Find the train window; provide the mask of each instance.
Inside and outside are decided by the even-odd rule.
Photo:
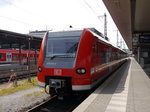
[[[106,61],[107,64],[110,60],[109,57],[110,59],[109,54],[110,56],[109,51],[108,49],[106,52],[106,57],[105,55]]]
[[[117,51],[117,61],[119,58],[119,53]]]
[[[17,55],[13,55],[13,59],[17,59]]]
[[[75,55],[77,50],[79,39],[78,37],[59,37],[57,38],[49,38],[47,44],[46,57],[57,57],[55,56],[60,57],[64,57],[66,56],[69,57],[67,56],[71,57],[75,57]]]
[[[106,63],[106,51],[103,51],[101,52],[102,56],[102,64]]]
[[[99,48],[98,50],[99,45],[97,44],[99,44],[96,40],[94,48],[94,55],[97,56],[98,56],[98,52]]]
[[[115,52],[112,52],[112,60],[115,60]]]
[[[0,57],[0,59],[4,59],[4,55],[1,54]]]
[[[118,56],[116,52],[115,53],[115,60],[119,59],[118,58]]]

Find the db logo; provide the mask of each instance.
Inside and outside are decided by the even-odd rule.
[[[62,75],[62,70],[60,69],[54,69],[54,75]]]

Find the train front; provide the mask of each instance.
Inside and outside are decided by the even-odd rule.
[[[47,85],[50,89],[49,88],[49,92],[52,96],[56,94],[59,95],[67,95],[71,93],[72,91],[73,83],[77,83],[76,84],[78,83],[76,82],[83,83],[82,81],[78,82],[80,81],[74,82],[76,81],[72,79],[79,76],[77,76],[77,72],[80,74],[85,74],[86,70],[85,68],[81,68],[77,69],[78,65],[76,65],[77,63],[77,52],[79,52],[78,48],[79,44],[82,39],[81,38],[82,32],[84,30],[81,30],[77,31],[72,31],[54,32],[50,32],[46,34],[41,46],[38,64],[38,77],[39,85],[46,88]],[[84,61],[86,62],[87,61],[83,59],[83,61]],[[77,86],[75,88],[79,86],[77,84]],[[80,59],[82,57],[81,55]]]

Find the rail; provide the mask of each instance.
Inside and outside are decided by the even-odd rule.
[[[52,102],[57,99],[57,98],[56,94],[55,96],[49,98],[45,101],[39,104],[34,106],[26,111],[27,112],[35,112],[39,110],[42,106],[48,104],[46,103]]]
[[[29,72],[27,68],[27,66],[23,65],[22,65],[15,67],[13,66],[0,68],[0,83],[8,82],[11,76],[11,75],[15,73],[15,74],[17,78],[17,80],[20,79],[27,78],[29,76]],[[35,76],[37,72],[37,65],[31,65],[30,70],[31,76]]]

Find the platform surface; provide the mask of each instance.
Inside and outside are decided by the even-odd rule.
[[[141,67],[136,61],[134,58],[131,58],[124,64],[115,72],[99,87],[83,102],[72,112],[150,112],[150,79]]]

